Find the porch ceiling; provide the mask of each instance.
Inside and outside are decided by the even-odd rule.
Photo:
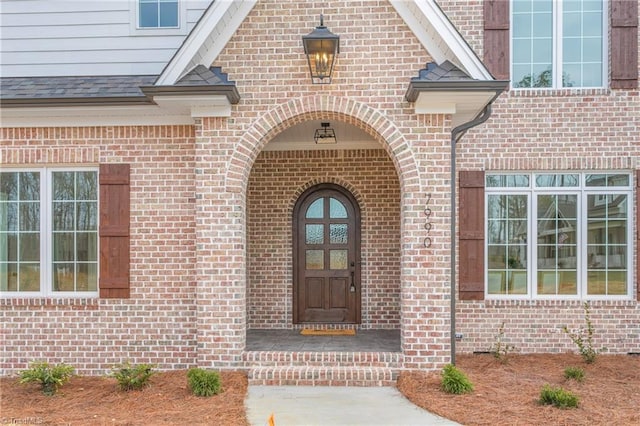
[[[293,126],[283,131],[274,138],[265,146],[264,151],[271,151],[306,150],[320,150],[325,149],[329,150],[352,149],[378,149],[383,148],[371,136],[357,127],[347,123],[339,121],[325,120],[310,120]],[[315,130],[321,128],[321,122],[330,122],[330,127],[334,129],[336,134],[337,144],[315,144],[314,139]]]

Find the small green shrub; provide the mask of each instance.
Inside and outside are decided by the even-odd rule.
[[[149,380],[154,373],[153,370],[154,366],[149,364],[140,364],[132,366],[128,361],[112,368],[112,372],[110,376],[114,377],[118,382],[119,389],[124,391],[139,390],[148,385]]]
[[[221,392],[221,387],[220,374],[216,371],[209,371],[198,368],[192,368],[187,373],[189,388],[194,395],[203,397],[207,397],[215,395]]]
[[[567,379],[572,379],[578,382],[582,382],[584,379],[585,373],[583,369],[578,367],[567,367],[564,371],[564,377]]]
[[[454,394],[461,394],[473,392],[473,385],[464,373],[451,364],[444,366],[442,374],[442,383],[441,385],[444,392]]]
[[[34,362],[30,364],[30,368],[21,372],[20,373],[20,383],[25,383],[36,382],[41,384],[43,393],[46,395],[51,396],[55,394],[60,387],[70,380],[74,373],[74,368],[71,366],[63,364],[63,363],[52,366],[46,362]]]
[[[539,403],[543,405],[552,405],[558,408],[575,408],[578,406],[579,400],[578,396],[560,387],[554,388],[547,384],[546,384],[541,391],[540,396]]]

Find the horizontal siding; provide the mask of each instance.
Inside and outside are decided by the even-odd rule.
[[[135,15],[130,9],[130,5],[135,6],[135,1],[123,0],[97,1],[3,0],[0,9],[0,21],[2,42],[0,46],[0,75],[4,77],[22,76],[73,75],[96,75],[159,74],[182,43],[187,34],[193,27],[209,4],[208,0],[188,0],[186,4],[186,30],[178,34],[153,35],[153,30],[147,30],[144,35],[136,34],[131,22]]]
[[[50,13],[55,13],[78,12],[80,7],[86,12],[114,11],[119,10],[129,10],[129,0],[88,1],[70,0],[2,0],[2,14],[17,14]]]
[[[102,37],[73,38],[27,39],[22,39],[19,44],[15,43],[6,43],[6,46],[2,46],[3,56],[3,61],[5,58],[4,53],[15,52],[22,52],[32,54],[35,52],[59,52],[63,51],[85,53],[83,52],[111,50],[120,45],[127,43],[128,50],[141,51],[148,49],[161,49],[166,48],[168,37],[130,37],[104,36]],[[182,43],[183,36],[173,36],[177,39],[170,43]]]
[[[11,52],[3,53],[3,61],[9,63],[23,63],[29,61],[34,53],[38,56],[39,64],[74,64],[78,62],[78,56],[83,56],[82,62],[87,64],[98,63],[141,63],[158,62],[158,59],[166,57],[167,49],[160,49],[156,48],[143,51],[130,49],[126,50],[100,50],[99,55],[87,54],[85,57],[85,52],[81,51],[43,51],[21,52]]]
[[[23,26],[16,26],[12,27],[3,25],[2,36],[3,44],[19,43],[23,40],[63,39],[107,37],[118,36],[123,38],[128,36],[130,27],[128,23],[111,23],[107,24],[91,23],[90,25],[82,24],[53,25]],[[127,42],[124,39],[123,44]]]

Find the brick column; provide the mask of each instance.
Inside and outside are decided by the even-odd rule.
[[[425,134],[407,141],[417,162],[420,178],[417,185],[403,185],[402,202],[402,309],[402,344],[406,368],[425,369],[437,369],[450,362],[450,254],[450,201],[449,192],[450,154],[449,150],[450,134],[450,119],[442,115],[420,117]]]
[[[241,191],[226,191],[225,186],[225,175],[233,150],[233,137],[227,127],[229,122],[223,118],[202,118],[196,124],[195,172],[196,180],[196,219],[197,305],[197,365],[204,368],[236,368],[240,366],[246,339],[246,318],[245,201]]]

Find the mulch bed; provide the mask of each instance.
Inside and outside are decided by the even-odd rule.
[[[628,355],[600,355],[594,364],[585,364],[579,355],[571,354],[545,355],[510,355],[506,363],[499,362],[491,355],[458,355],[456,366],[466,374],[474,385],[473,393],[465,395],[450,395],[440,391],[441,373],[437,372],[426,373],[420,372],[403,373],[398,380],[398,389],[413,403],[435,413],[466,425],[608,425],[640,425],[640,357]],[[555,387],[560,386],[577,394],[581,400],[577,409],[562,409],[537,404],[541,389],[547,383]],[[581,383],[564,378],[564,369],[570,366],[584,368],[586,379]]]
[[[465,425],[640,425],[640,357],[625,355],[600,355],[594,364],[586,364],[576,354],[511,355],[507,363],[503,363],[488,355],[458,355],[456,365],[468,376],[475,386],[474,392],[467,395],[449,395],[440,390],[441,372],[419,372],[403,373],[398,380],[398,389],[416,405]],[[36,384],[20,385],[15,378],[0,378],[0,424],[85,425],[223,425],[227,426],[248,425],[244,403],[247,391],[247,377],[241,372],[222,372],[223,393],[210,398],[200,398],[192,395],[187,388],[186,371],[158,372],[152,377],[150,386],[140,391],[123,392],[117,390],[115,379],[103,377],[75,377],[52,397],[44,396]],[[547,383],[553,386],[561,386],[577,394],[580,398],[579,409],[562,409],[539,405],[537,401],[542,387]],[[570,365],[585,369],[585,380],[581,383],[564,379],[564,369]]]
[[[143,390],[126,392],[117,390],[116,379],[103,377],[75,377],[61,388],[56,395],[49,397],[42,394],[38,384],[19,385],[16,378],[0,378],[0,424],[81,425],[214,425],[248,425],[245,413],[244,401],[247,391],[247,379],[245,373],[231,372],[220,373],[224,392],[216,396],[205,398],[193,396],[187,386],[186,370],[156,373],[150,380],[150,385]]]

